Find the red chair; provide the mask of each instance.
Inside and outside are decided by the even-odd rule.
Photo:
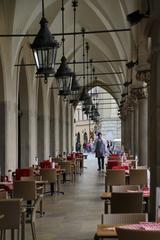
[[[107,169],[111,169],[115,166],[121,166],[121,161],[117,160],[108,160]]]
[[[33,174],[33,169],[29,168],[24,168],[20,169],[16,169],[16,180],[20,180],[21,177],[30,176],[34,175]]]
[[[44,160],[40,162],[40,167],[43,168],[52,168],[52,162],[49,161],[51,160]]]
[[[74,155],[68,155],[67,157],[68,158],[66,159],[70,161],[71,159],[71,161],[75,159],[73,156]]]
[[[83,153],[76,152],[75,155],[76,158],[83,158]]]

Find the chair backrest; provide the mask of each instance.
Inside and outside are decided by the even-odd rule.
[[[59,163],[59,164],[61,168],[61,169],[65,169],[65,173],[68,174],[70,174],[72,171],[72,166],[71,162],[67,161],[65,162],[63,162]]]
[[[42,180],[42,176],[23,176],[25,177],[21,177],[20,180],[23,181],[38,181]]]
[[[116,185],[112,186],[111,190],[112,188],[112,192],[127,192],[128,190],[139,191],[140,189],[140,185],[117,185],[115,186]]]
[[[160,231],[148,231],[131,229],[119,228],[121,227],[117,228],[116,227],[116,231],[118,235],[118,239],[121,240],[136,240],[134,239],[139,240],[159,240],[160,238]]]
[[[40,170],[40,175],[42,176],[42,180],[47,181],[49,182],[47,183],[56,183],[57,179],[57,176],[56,169],[47,168],[43,168],[41,169]]]
[[[43,160],[41,161],[40,162],[40,167],[43,168],[52,168],[52,162],[49,160]]]
[[[114,192],[112,193],[111,202],[111,213],[142,213],[143,211],[143,193],[141,192],[122,192],[116,193],[118,192]]]
[[[25,176],[32,176],[33,174],[33,168],[23,168],[21,169],[16,169],[16,180],[20,180],[20,177]]]
[[[147,169],[130,169],[130,172],[129,183],[133,185],[140,185],[144,186],[144,185],[146,186],[148,182],[147,179]]]
[[[113,158],[114,159],[109,159],[107,165],[107,169],[112,169],[113,166],[121,166],[121,161],[119,160],[117,160]]]
[[[0,191],[0,199],[8,199],[8,192],[4,190],[2,191]]]
[[[136,223],[148,221],[148,214],[146,213],[115,213],[111,214],[102,214],[101,217],[101,223],[104,224],[136,224]]]
[[[31,200],[35,200],[37,198],[37,194],[36,183],[35,181],[14,181],[13,186],[13,193],[14,197],[19,198],[21,198],[26,201]]]
[[[106,173],[105,180],[105,188],[107,192],[107,186],[118,185],[125,185],[125,170],[119,170],[115,169],[117,170],[108,169]]]
[[[7,229],[19,229],[21,221],[21,199],[6,199],[4,200],[0,199],[0,214],[4,215],[4,216],[0,221],[0,229],[4,230]]]

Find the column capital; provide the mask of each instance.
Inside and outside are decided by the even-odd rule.
[[[129,113],[133,112],[136,106],[136,99],[131,96],[127,96],[123,105],[120,110],[120,115],[122,120],[126,120],[128,116]]]
[[[131,91],[131,95],[134,99],[138,99],[138,100],[147,98],[148,96],[148,91],[147,87],[140,87],[138,88],[132,88]]]
[[[136,74],[136,80],[141,81],[139,82],[144,82],[148,84],[150,82],[151,76],[151,70],[150,69],[146,69],[142,70],[139,69]]]

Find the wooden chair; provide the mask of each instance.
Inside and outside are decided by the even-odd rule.
[[[25,207],[27,207],[28,211],[29,212],[31,213],[35,202],[39,196],[41,196],[40,207],[40,214],[42,217],[44,213],[43,210],[43,195],[37,193],[36,182],[34,181],[14,181],[13,186],[13,196],[16,198],[22,198],[25,203]]]
[[[35,175],[31,176],[25,176],[20,178],[21,181],[41,181],[42,180],[42,176],[38,175]],[[44,194],[44,184],[39,183],[39,185],[37,182],[36,187],[36,189],[38,194]]]
[[[130,169],[130,171],[129,184],[134,185],[141,185],[143,188],[143,186],[147,186],[147,169]]]
[[[15,179],[17,180],[21,180],[19,179],[23,176],[32,176],[33,174],[33,168],[23,168],[19,169],[20,168],[16,169],[16,173],[14,174],[16,174]]]
[[[118,239],[121,240],[159,240],[160,238],[160,231],[156,231],[140,230],[128,229],[122,228],[118,227],[120,228],[116,228],[116,231],[118,235]]]
[[[8,192],[4,190],[0,191],[0,199],[8,199]]]
[[[16,229],[17,235],[17,240],[21,239],[20,238],[20,234],[21,216],[21,199],[0,199],[0,213],[4,215],[4,216],[0,221],[0,226],[1,234],[0,239],[3,240],[5,239],[6,231],[7,230],[11,230],[11,239],[14,239],[14,234]]]
[[[140,189],[140,185],[119,185],[117,186],[112,186],[111,189],[112,192],[127,192],[128,190],[139,191]]]
[[[22,181],[41,181],[42,180],[42,176],[38,176],[37,174],[37,176],[35,175],[31,176],[23,176],[19,179]]]
[[[40,203],[42,200],[42,195],[40,195],[36,200],[34,203],[33,210],[31,214],[27,220],[26,219],[26,223],[27,223],[31,224],[31,228],[33,240],[37,240],[36,227],[36,214],[39,207]]]
[[[64,170],[64,175],[65,173],[64,182],[69,181],[73,182],[74,181],[75,171],[73,163],[70,161],[66,161],[59,163],[59,164],[62,170],[63,168]]]
[[[111,186],[114,185],[125,185],[125,170],[116,170],[108,169],[106,173],[105,180],[105,191],[108,191],[108,187],[110,192],[111,190]]]
[[[40,169],[40,175],[42,176],[42,180],[49,182],[47,183],[50,184],[50,192],[52,196],[55,191],[56,193],[55,188],[57,191],[57,174],[56,169],[48,168],[44,168]],[[46,192],[45,190],[45,193],[48,193],[48,191]]]
[[[142,213],[143,211],[143,193],[141,192],[124,192],[116,193],[118,192],[114,192],[112,193],[111,202],[111,213]]]

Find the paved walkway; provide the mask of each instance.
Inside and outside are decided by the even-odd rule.
[[[45,208],[46,214],[41,218],[37,217],[37,230],[38,240],[92,240],[94,237],[96,226],[100,221],[100,217],[104,207],[103,202],[99,197],[100,192],[104,191],[104,173],[97,172],[97,158],[96,160],[93,154],[89,154],[88,159],[83,163],[87,168],[83,170],[82,176],[78,176],[75,183],[67,183],[63,185],[64,195],[52,196],[54,197],[49,196],[45,197]],[[30,226],[27,226],[28,235],[25,240],[33,239],[31,237]]]

